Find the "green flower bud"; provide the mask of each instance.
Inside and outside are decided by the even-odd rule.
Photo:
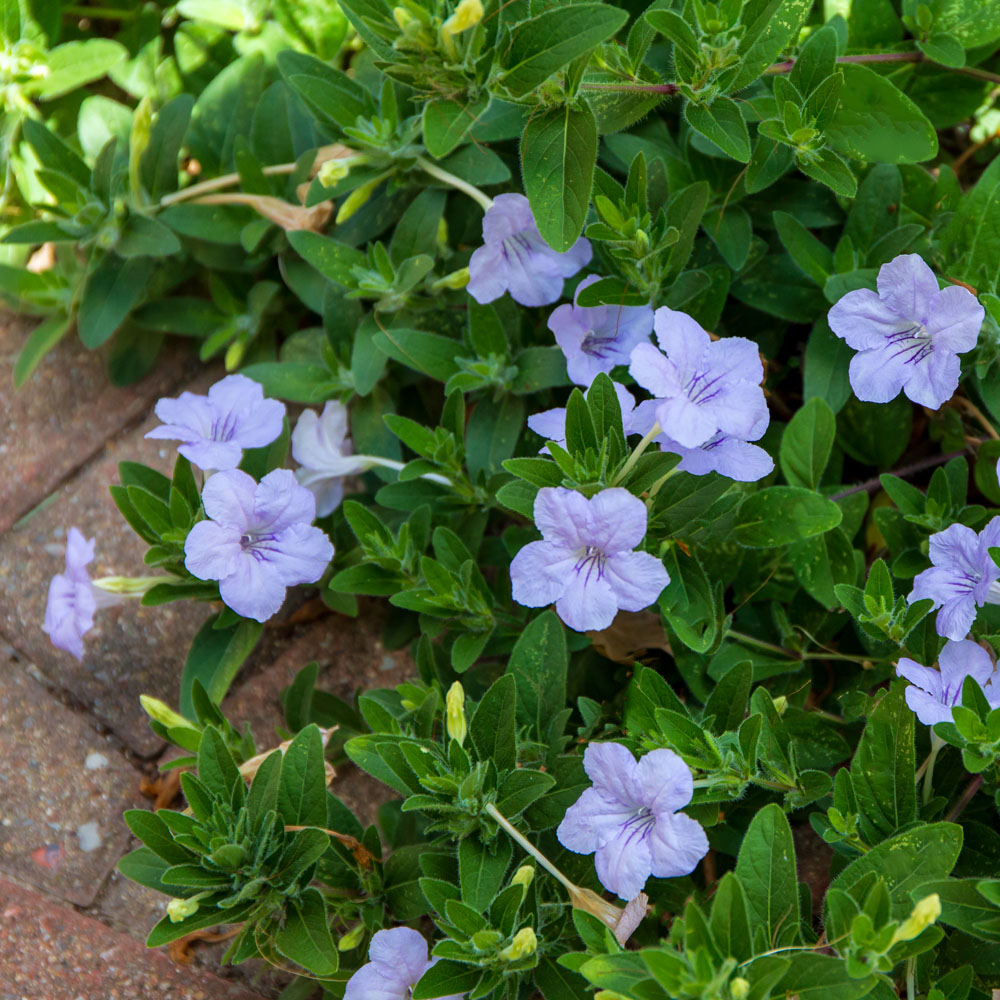
[[[365,936],[365,927],[363,923],[359,923],[346,934],[341,937],[336,945],[339,951],[344,952],[352,950],[358,946]]]
[[[515,872],[511,879],[511,885],[522,885],[526,888],[530,885],[534,877],[535,869],[533,865],[523,865]]]
[[[465,695],[463,685],[457,681],[452,684],[446,696],[446,726],[449,737],[462,745],[467,735],[468,730],[465,709]]]
[[[730,994],[733,1000],[745,1000],[749,993],[750,989],[750,984],[748,980],[741,977],[737,977],[730,982]]]
[[[509,946],[500,952],[500,958],[510,962],[518,961],[533,954],[537,948],[537,937],[532,927],[525,927],[517,932]]]
[[[168,728],[185,728],[200,731],[193,723],[170,708],[163,701],[147,695],[140,695],[140,704],[150,718]]]

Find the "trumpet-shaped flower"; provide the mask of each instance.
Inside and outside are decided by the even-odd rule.
[[[474,252],[469,263],[470,279],[467,286],[468,293],[481,304],[491,302],[509,291],[514,300],[525,306],[539,306],[553,303],[561,296],[564,279],[573,276],[591,260],[592,250],[589,241],[581,237],[565,254],[554,251],[542,238],[535,223],[527,198],[522,194],[510,193],[497,196],[483,218],[484,245]]]
[[[372,938],[369,949],[370,961],[355,972],[347,982],[344,1000],[410,1000],[412,988],[437,960],[428,958],[427,943],[420,933],[406,926],[378,931]],[[463,1000],[466,994],[450,994],[436,1000]]]
[[[325,405],[321,415],[310,409],[303,410],[291,435],[291,454],[301,467],[294,472],[300,484],[310,490],[316,499],[316,514],[323,517],[332,512],[341,502],[343,495],[343,477],[364,471],[367,463],[354,455],[352,442],[348,435],[349,431],[346,407],[338,401],[329,401]]]
[[[205,470],[227,470],[236,468],[241,460],[243,449],[262,447],[274,441],[282,432],[285,413],[284,403],[265,398],[260,384],[243,375],[235,374],[225,377],[210,388],[207,397],[185,391],[176,398],[160,398],[155,407],[156,416],[164,423],[146,434],[146,438],[180,440],[178,451],[196,466]]]
[[[965,638],[975,619],[977,607],[990,603],[1000,603],[1000,569],[990,556],[988,548],[1000,546],[1000,516],[993,518],[979,534],[967,526],[956,523],[930,537],[929,550],[932,566],[916,576],[908,603],[929,598],[939,610],[936,623],[937,633],[955,641]]]
[[[639,611],[654,603],[670,579],[661,561],[649,553],[632,551],[644,540],[647,524],[647,511],[643,502],[623,488],[607,488],[589,500],[571,489],[545,487],[538,491],[534,505],[534,520],[544,539],[524,545],[511,562],[512,597],[520,604],[536,608],[555,602],[556,613],[568,626],[578,631],[599,630],[610,626],[619,609]]]
[[[565,848],[580,854],[594,853],[597,873],[603,886],[625,900],[638,896],[650,875],[665,878],[689,874],[710,848],[701,824],[677,811],[690,802],[694,791],[691,771],[676,753],[667,749],[652,750],[637,762],[627,748],[615,743],[591,743],[584,753],[584,768],[592,784],[567,811],[557,830],[557,837]]]
[[[921,722],[930,727],[939,722],[952,721],[952,708],[961,703],[963,685],[966,677],[971,677],[983,688],[992,707],[1000,707],[1000,676],[989,653],[975,642],[968,640],[946,642],[939,655],[939,671],[923,666],[908,658],[898,660],[897,674],[910,682],[905,692],[906,703]]]
[[[264,476],[259,484],[239,469],[215,473],[202,491],[202,502],[209,519],[194,524],[185,541],[185,566],[196,578],[219,581],[221,599],[240,615],[263,622],[279,611],[288,586],[318,581],[335,552],[325,533],[311,524],[315,516],[315,501],[312,494],[298,483],[290,470],[278,469]]]
[[[756,344],[744,338],[730,337],[715,341],[688,315],[662,306],[654,313],[654,326],[661,351],[650,344],[639,344],[632,352],[629,371],[633,378],[656,397],[655,418],[669,437],[686,448],[698,448],[720,434],[747,442],[763,420],[766,424],[768,412],[762,389],[763,369]]]
[[[566,407],[558,407],[529,416],[527,421],[529,428],[548,440],[565,447]],[[612,383],[621,409],[625,436],[642,431],[635,418],[637,410],[634,398],[624,386],[618,383]],[[549,453],[547,445],[540,449],[540,453]]]
[[[968,290],[957,285],[941,289],[933,272],[918,254],[905,254],[883,265],[877,277],[877,293],[864,288],[847,293],[830,310],[828,319],[831,330],[858,352],[850,362],[849,376],[853,390],[860,400],[883,403],[893,399],[901,389],[910,400],[933,409],[942,406],[953,394],[960,378],[960,354],[975,347],[986,310]]]
[[[653,327],[653,310],[650,306],[626,307],[607,305],[592,307],[582,307],[576,304],[580,291],[599,280],[599,276],[591,275],[582,280],[577,288],[573,304],[566,303],[557,307],[550,316],[547,324],[566,358],[568,377],[576,384],[589,386],[598,373],[610,373],[615,366],[628,364],[632,350],[641,342],[647,341]]]

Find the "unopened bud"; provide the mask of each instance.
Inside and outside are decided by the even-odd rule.
[[[335,221],[338,225],[346,221],[358,211],[370,198],[373,192],[384,179],[386,175],[380,175],[363,184],[350,193],[340,205]]]
[[[939,895],[935,893],[925,897],[918,902],[909,916],[894,933],[890,946],[902,941],[907,941],[916,938],[929,926],[935,922],[942,912]]]
[[[356,926],[338,940],[337,947],[339,951],[344,952],[352,950],[358,946],[363,939],[365,934],[365,925],[362,923]]]
[[[459,681],[455,681],[447,692],[446,699],[446,726],[449,737],[462,745],[467,735],[467,721],[465,709],[465,695],[463,687]]]
[[[409,25],[414,19],[411,13],[401,6],[396,6],[392,11],[393,18],[398,27],[404,32]]]
[[[199,903],[197,898],[188,899],[174,898],[168,904],[166,910],[170,922],[174,923],[178,923],[197,912],[199,908]]]
[[[516,962],[531,955],[537,950],[537,937],[532,927],[525,927],[517,932],[509,946],[500,952],[500,958],[510,962]]]
[[[410,699],[403,698],[400,703],[402,708],[406,711],[410,712],[416,710],[418,706],[415,702]]]
[[[772,699],[775,710],[779,716],[783,715],[787,707],[787,697],[782,695]]]
[[[442,31],[446,31],[453,35],[460,33],[476,25],[482,20],[484,10],[481,0],[461,0],[454,11],[442,26]]]
[[[748,980],[741,977],[737,977],[730,982],[730,995],[733,1000],[744,1000],[749,994],[750,988],[750,984]]]
[[[239,366],[244,356],[246,348],[246,342],[238,340],[230,344],[225,354],[224,363],[227,372],[232,371]]]
[[[436,239],[439,246],[444,247],[448,246],[449,234],[449,228],[446,220],[443,216],[438,220]]]
[[[525,865],[518,868],[511,879],[511,885],[521,885],[527,888],[531,883],[534,877],[535,869],[533,865]]]
[[[470,274],[468,266],[450,273],[436,280],[431,286],[433,290],[437,291],[443,289],[459,290],[466,287],[470,279]]]
[[[317,178],[324,187],[331,187],[349,175],[352,163],[350,158],[331,159],[321,165],[317,174]]]
[[[168,728],[186,728],[198,731],[198,727],[184,717],[167,706],[163,701],[147,695],[140,695],[140,704],[150,718]]]

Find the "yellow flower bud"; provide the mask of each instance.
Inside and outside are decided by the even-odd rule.
[[[392,10],[392,15],[395,22],[400,29],[405,31],[407,27],[414,19],[412,15],[404,7],[398,6]]]
[[[363,923],[359,923],[346,934],[340,938],[337,945],[338,950],[342,952],[353,950],[362,941],[365,934],[365,927]]]
[[[455,681],[447,692],[446,699],[446,726],[449,737],[462,745],[467,735],[467,720],[465,710],[465,695],[463,687],[459,681]]]
[[[745,1000],[749,993],[750,989],[750,984],[748,980],[741,977],[736,977],[730,984],[730,994],[733,1000]]]
[[[935,893],[925,897],[918,902],[909,916],[894,933],[890,946],[902,941],[907,941],[916,938],[929,926],[935,922],[942,912],[939,895]]]
[[[326,161],[320,167],[317,174],[317,178],[322,185],[330,188],[350,174],[351,158],[340,158]]]
[[[509,962],[514,962],[530,956],[537,950],[537,938],[534,931],[531,927],[525,927],[517,932],[509,946],[501,951],[500,957]]]
[[[174,898],[167,904],[167,915],[170,921],[174,923],[178,923],[197,912],[199,908],[199,902],[195,899],[188,899]]]
[[[443,289],[459,290],[466,287],[470,278],[470,273],[467,267],[451,272],[432,283],[432,289],[436,291]]]
[[[451,15],[442,26],[442,31],[446,31],[452,35],[460,33],[474,26],[480,22],[484,14],[484,10],[481,0],[462,0]]]
[[[358,187],[345,198],[338,211],[335,221],[338,225],[346,221],[362,207],[368,201],[375,190],[387,175],[381,174]]]
[[[140,704],[149,717],[168,728],[186,728],[198,731],[198,727],[184,717],[167,706],[163,701],[147,695],[140,695]]]
[[[531,883],[535,873],[535,868],[531,865],[525,865],[518,868],[510,880],[512,885],[518,884],[523,885],[526,889]]]
[[[232,371],[240,365],[246,350],[246,343],[238,340],[230,344],[225,354],[224,361],[225,368],[227,372]]]

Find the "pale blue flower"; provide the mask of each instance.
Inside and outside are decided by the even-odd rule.
[[[427,943],[420,933],[408,927],[396,927],[374,933],[369,948],[369,962],[356,971],[347,982],[344,1000],[411,1000],[412,988],[438,959],[429,959]],[[450,994],[435,1000],[463,1000],[466,994]]]
[[[202,491],[202,504],[209,519],[194,524],[185,541],[185,568],[199,579],[219,581],[221,599],[240,615],[263,622],[279,611],[288,586],[315,582],[322,576],[335,551],[325,533],[311,524],[315,516],[315,497],[297,482],[291,470],[277,469],[263,477],[259,484],[239,469],[213,474]]]
[[[470,295],[481,304],[491,302],[509,291],[514,300],[525,306],[539,306],[553,303],[561,296],[565,279],[573,276],[591,260],[592,250],[589,241],[582,237],[565,253],[556,252],[541,238],[526,196],[509,192],[497,196],[483,218],[484,245],[474,252],[469,263],[470,279],[466,287]]]
[[[146,434],[146,438],[180,440],[178,451],[197,467],[206,470],[226,470],[236,468],[240,463],[244,449],[262,447],[273,442],[282,432],[286,406],[279,401],[265,398],[260,384],[243,375],[235,374],[225,377],[210,388],[207,397],[185,391],[176,398],[160,398],[155,407],[156,416],[164,423]]]
[[[559,407],[540,412],[529,416],[527,421],[529,428],[547,440],[565,448],[566,407]],[[624,433],[626,437],[633,433],[642,432],[635,422],[636,406],[634,398],[624,386],[615,382],[613,384],[622,414]],[[546,444],[540,449],[540,453],[550,453]]]
[[[591,743],[584,752],[584,768],[592,784],[567,811],[557,830],[557,837],[566,849],[582,854],[594,853],[596,871],[603,886],[626,901],[638,896],[650,876],[666,878],[689,874],[710,848],[704,830],[695,820],[677,811],[692,801],[693,781],[689,768],[673,750],[659,749],[647,753],[637,762],[629,750],[617,743]]]
[[[940,289],[934,273],[918,254],[905,254],[883,265],[877,277],[877,293],[864,288],[847,293],[831,309],[827,318],[832,331],[858,352],[850,363],[849,377],[856,396],[865,401],[886,403],[902,390],[911,401],[935,409],[950,399],[958,385],[960,374],[959,355],[975,347],[985,313],[975,296],[961,286],[953,285]]]
[[[979,606],[1000,603],[1000,568],[989,555],[989,548],[1000,546],[1000,516],[993,518],[978,535],[969,527],[957,523],[929,537],[929,551],[932,567],[917,575],[907,602],[929,599],[939,608],[936,624],[938,634],[953,640],[964,639],[971,628]]]
[[[300,484],[310,490],[316,499],[316,513],[321,517],[330,514],[341,502],[343,495],[343,480],[345,476],[357,474],[367,467],[365,460],[353,455],[353,446],[349,435],[347,408],[338,401],[328,401],[320,415],[308,408],[302,412],[291,435],[291,454],[301,467],[294,472]]]
[[[925,667],[908,658],[900,658],[896,673],[910,682],[905,692],[906,703],[921,722],[930,727],[939,722],[952,721],[952,707],[961,704],[963,685],[966,677],[972,677],[983,689],[992,707],[1000,707],[1000,676],[989,653],[981,646],[971,640],[947,641],[939,655],[939,670]]]
[[[756,344],[745,338],[729,337],[714,341],[689,315],[662,306],[655,311],[654,326],[662,352],[650,344],[640,344],[632,352],[629,371],[635,381],[656,397],[655,416],[666,435],[686,448],[698,448],[720,433],[745,441],[749,440],[762,420],[766,422],[768,411],[762,389],[763,369]]]
[[[655,602],[670,579],[661,561],[649,553],[632,551],[644,540],[647,524],[647,511],[643,502],[623,488],[607,488],[589,500],[571,489],[545,487],[538,491],[534,505],[534,520],[544,539],[527,544],[515,555],[510,568],[513,600],[528,607],[541,607],[555,602],[556,613],[568,626],[578,631],[601,630],[611,625],[619,609],[638,612]]]
[[[580,291],[599,280],[598,276],[592,275],[583,279],[577,287],[573,304],[566,303],[557,307],[551,314],[547,324],[566,358],[568,375],[571,381],[579,385],[589,386],[599,373],[610,373],[615,366],[628,365],[633,348],[648,339],[653,327],[653,310],[650,306],[628,307],[608,305],[593,307],[582,307],[576,304]]]

